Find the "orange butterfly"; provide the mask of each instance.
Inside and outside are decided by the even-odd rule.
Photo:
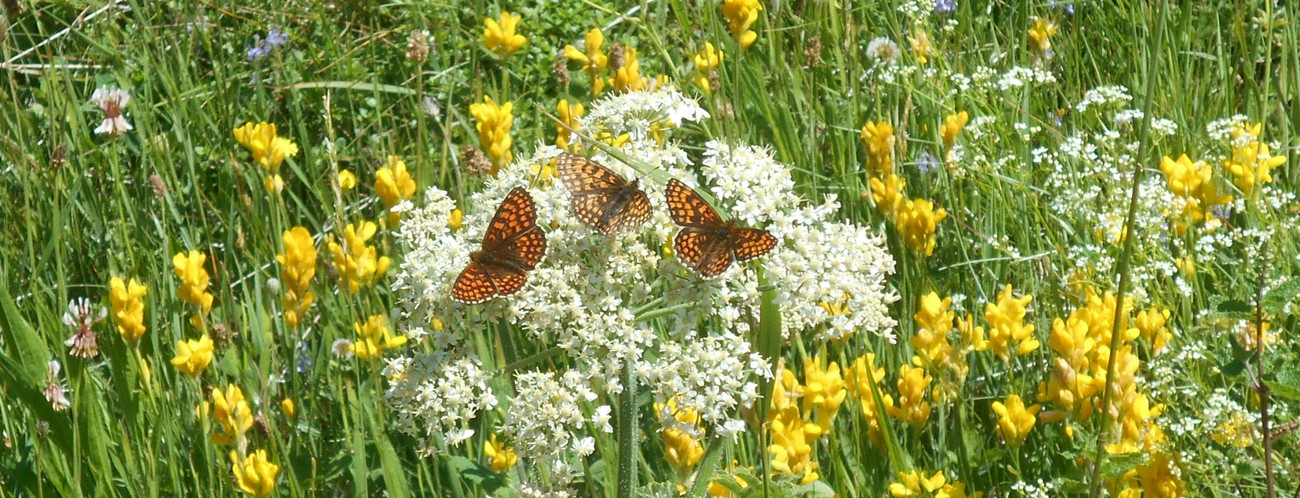
[[[535,268],[546,249],[545,233],[536,225],[536,212],[533,199],[523,187],[515,187],[503,200],[485,233],[480,250],[472,252],[470,256],[471,261],[459,275],[452,286],[451,295],[455,301],[468,304],[480,303],[498,295],[505,296],[518,292],[527,280],[528,272]]]
[[[674,222],[683,227],[674,240],[674,250],[678,259],[707,278],[715,277],[725,271],[733,261],[744,262],[761,256],[776,246],[778,240],[766,230],[736,226],[734,221],[723,221],[719,214],[698,194],[677,179],[669,179],[666,190],[667,204]]]
[[[572,195],[572,208],[575,216],[584,224],[603,235],[607,236],[622,228],[634,227],[650,220],[652,208],[647,195],[639,187],[636,179],[630,182],[608,168],[580,155],[564,152],[558,158],[558,175]]]

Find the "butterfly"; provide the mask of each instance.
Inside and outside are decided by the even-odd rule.
[[[470,262],[455,280],[451,290],[451,297],[456,301],[468,304],[480,303],[498,295],[505,296],[513,294],[522,288],[528,277],[528,272],[536,267],[547,247],[545,234],[536,223],[536,211],[533,199],[524,187],[517,187],[510,191],[500,205],[486,230],[480,249],[471,253]]]
[[[669,179],[666,190],[667,204],[672,218],[675,223],[683,227],[674,240],[674,251],[680,260],[707,278],[715,277],[725,271],[733,261],[744,262],[761,256],[775,247],[778,239],[765,230],[736,226],[734,221],[723,221],[719,214],[696,192],[677,179]]]
[[[619,229],[641,225],[650,219],[652,209],[647,195],[639,187],[636,179],[630,182],[608,168],[580,155],[564,152],[558,158],[558,175],[572,195],[572,209],[575,216],[584,224],[607,237]]]

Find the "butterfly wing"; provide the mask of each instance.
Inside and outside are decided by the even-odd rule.
[[[635,186],[629,186],[626,201],[619,209],[616,215],[610,219],[611,231],[638,226],[644,224],[652,217],[652,207],[646,193]]]
[[[545,252],[547,245],[545,234],[539,227],[535,226],[528,230],[517,234],[501,242],[493,253],[495,259],[502,262],[502,265],[489,265],[494,266],[520,267],[519,269],[531,270],[535,268]]]
[[[572,206],[574,215],[584,224],[603,235],[608,236],[619,229],[643,223],[650,218],[650,206],[648,198],[643,191],[610,169],[582,156],[565,152],[558,157],[558,175],[573,197]]]
[[[717,212],[710,206],[693,190],[677,179],[673,178],[669,180],[665,190],[667,203],[670,214],[676,224],[686,227],[707,228],[721,228],[723,221]]]
[[[580,155],[564,152],[557,158],[557,175],[572,194],[576,195],[621,188],[629,184],[626,180],[608,168]]]
[[[501,265],[485,265],[484,267],[496,288],[496,292],[502,296],[512,295],[520,290],[526,282],[528,277],[527,273],[520,272],[512,268]]]
[[[456,301],[467,304],[475,304],[488,300],[497,294],[497,288],[486,266],[476,262],[470,262],[454,281],[451,292],[452,298]]]
[[[712,278],[722,273],[730,266],[732,258],[728,239],[715,231],[690,227],[685,227],[677,235],[674,240],[674,251],[679,260],[705,277]]]
[[[731,252],[738,261],[744,262],[761,256],[774,248],[778,240],[766,230],[752,228],[736,227],[731,229],[730,240]]]
[[[502,202],[485,232],[482,245],[483,250],[496,253],[502,242],[512,238],[519,234],[536,227],[536,213],[534,201],[528,191],[522,187],[516,187],[510,191]]]

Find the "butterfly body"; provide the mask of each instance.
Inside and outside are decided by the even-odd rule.
[[[536,223],[536,212],[534,202],[526,190],[517,186],[504,199],[486,230],[480,249],[470,253],[470,262],[453,283],[451,294],[454,300],[468,304],[483,302],[496,296],[507,296],[519,291],[527,280],[528,272],[535,268],[547,248],[545,234]]]
[[[607,236],[622,228],[630,228],[644,223],[650,219],[651,207],[648,196],[639,187],[636,178],[629,182],[611,170],[587,158],[566,152],[558,157],[558,175],[572,195],[572,212],[581,222],[599,233]]]
[[[667,183],[666,194],[670,213],[675,223],[683,227],[674,239],[674,252],[681,261],[707,278],[712,278],[724,272],[733,261],[744,262],[761,256],[776,246],[777,239],[765,230],[738,226],[733,220],[726,221],[694,191],[678,180],[672,179]]]

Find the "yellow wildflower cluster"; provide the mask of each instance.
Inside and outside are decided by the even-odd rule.
[[[695,67],[692,79],[694,84],[708,95],[713,91],[710,74],[715,74],[725,58],[722,50],[718,49],[710,42],[706,42],[704,47],[692,56],[691,59]]]
[[[264,184],[269,192],[278,193],[283,190],[284,182],[278,172],[285,158],[295,156],[298,152],[298,146],[289,139],[278,136],[276,125],[263,122],[256,124],[250,122],[234,130],[235,139],[243,146],[251,152],[254,160],[263,166],[267,173]]]
[[[572,143],[572,133],[579,129],[579,118],[585,114],[584,106],[580,103],[576,103],[570,104],[567,99],[561,99],[558,103],[556,108],[559,122],[556,123],[556,127],[557,135],[555,143],[557,147],[570,152],[576,152],[581,148],[580,144]]]
[[[957,498],[966,498],[971,495],[966,494],[965,484],[959,481],[948,483],[942,471],[937,471],[927,479],[922,471],[913,470],[899,472],[899,481],[889,484],[890,496],[895,498],[912,497]],[[980,496],[979,492],[973,496]]]
[[[390,211],[399,203],[409,199],[415,194],[416,184],[407,170],[407,165],[400,157],[388,154],[385,166],[380,168],[375,175],[374,190],[389,211],[387,219],[390,227],[395,226],[400,219],[401,213]]]
[[[625,50],[624,64],[616,69],[613,76],[608,82],[614,92],[621,93],[644,91],[667,83],[667,77],[662,75],[658,78],[642,77],[640,73],[640,66],[636,49],[628,46]]]
[[[1013,351],[1017,356],[1027,354],[1038,349],[1041,343],[1033,336],[1035,325],[1023,323],[1027,306],[1033,299],[1033,295],[1027,295],[1017,298],[1013,297],[1012,285],[1008,284],[998,295],[996,304],[988,303],[985,310],[985,319],[988,324],[988,346],[1000,358],[1007,361]],[[1016,346],[1012,350],[1013,340]]]
[[[113,277],[110,281],[110,290],[109,295],[112,318],[124,340],[132,347],[137,347],[146,330],[144,323],[144,303],[143,298],[147,293],[147,287],[133,278],[127,283],[118,277]]]
[[[1136,325],[1140,332],[1141,337],[1149,344],[1153,353],[1158,353],[1165,348],[1173,335],[1165,325],[1172,314],[1169,309],[1163,309],[1153,305],[1149,309],[1139,312],[1135,320]]]
[[[893,407],[893,398],[882,389],[881,384],[885,376],[884,367],[877,367],[875,363],[875,355],[869,353],[854,360],[853,365],[846,369],[847,387],[849,394],[860,403],[863,413],[869,424],[868,436],[872,442],[879,446],[884,446],[882,426],[885,422],[884,417],[885,413]],[[879,392],[882,406],[877,406],[873,393],[873,389]]]
[[[860,131],[860,138],[865,144],[867,153],[866,168],[871,192],[870,197],[879,212],[889,220],[895,222],[895,228],[899,235],[912,250],[925,256],[930,256],[936,244],[935,232],[938,223],[947,217],[946,209],[936,208],[931,201],[924,199],[906,199],[903,191],[907,181],[894,173],[894,147],[896,139],[893,126],[885,122],[867,122]],[[960,127],[955,127],[953,133],[960,131]]]
[[[235,481],[243,492],[254,497],[265,497],[270,495],[274,490],[276,478],[280,467],[267,459],[265,450],[258,450],[246,458],[240,458],[239,453],[233,450],[229,454],[232,461]]]
[[[1156,453],[1149,456],[1146,462],[1127,472],[1121,477],[1120,482],[1125,483],[1127,487],[1114,495],[1120,498],[1167,497],[1172,498],[1184,496],[1187,490],[1181,478],[1182,473],[1175,460],[1165,453]]]
[[[925,256],[930,256],[937,242],[935,234],[937,224],[947,217],[947,211],[941,207],[936,210],[930,201],[925,199],[912,199],[903,202],[897,209],[894,214],[897,230],[904,241],[912,250]]]
[[[932,45],[927,32],[920,25],[913,28],[913,33],[909,38],[909,42],[914,57],[916,58],[918,65],[924,66],[928,63]]]
[[[704,435],[704,429],[699,426],[701,416],[693,409],[679,407],[675,398],[671,398],[665,403],[655,403],[654,407],[663,423],[663,435],[665,446],[664,460],[677,472],[679,480],[685,480],[703,456],[704,450],[699,439],[691,434],[692,431],[700,437]]]
[[[355,323],[354,327],[359,339],[351,345],[351,351],[359,358],[363,360],[378,359],[382,357],[383,351],[400,347],[407,342],[407,337],[403,335],[394,335],[390,328],[386,317],[382,315],[371,315],[365,324]]]
[[[175,275],[181,280],[180,284],[177,288],[178,297],[184,301],[198,307],[200,312],[192,317],[190,321],[196,328],[202,328],[202,320],[211,310],[214,296],[206,290],[210,282],[210,276],[203,266],[206,261],[206,255],[198,251],[182,252],[174,255],[172,261]]]
[[[1058,32],[1058,26],[1049,19],[1036,17],[1033,18],[1034,24],[1028,31],[1028,40],[1029,46],[1032,51],[1040,56],[1046,56],[1051,48],[1051,38]]]
[[[177,355],[171,359],[171,363],[180,371],[194,378],[198,378],[211,362],[214,351],[214,344],[206,333],[197,340],[183,340],[177,342]]]
[[[940,299],[937,293],[931,292],[921,297],[919,309],[913,317],[919,328],[910,341],[923,364],[938,381],[939,385],[935,389],[935,399],[942,400],[957,396],[969,373],[968,355],[973,351],[979,351],[989,349],[982,328],[962,327],[961,342],[955,346],[951,344],[948,337],[953,329],[955,314],[950,310],[952,299],[948,297]]]
[[[724,0],[722,7],[722,14],[729,22],[729,30],[740,46],[742,50],[753,44],[758,34],[749,28],[758,20],[758,13],[764,9],[758,0]]]
[[[518,455],[514,448],[506,445],[505,441],[499,441],[496,434],[492,434],[489,440],[484,442],[484,454],[488,459],[488,466],[495,472],[502,472],[516,465],[518,459]]]
[[[564,58],[582,63],[581,70],[589,76],[592,85],[591,96],[596,97],[604,89],[605,81],[600,75],[608,65],[608,56],[601,50],[604,43],[604,36],[600,28],[593,28],[584,36],[584,48],[580,50],[572,45],[566,45],[563,51]]]
[[[480,145],[488,154],[492,161],[492,173],[509,163],[513,158],[511,150],[513,142],[510,132],[513,125],[513,102],[507,102],[502,105],[495,103],[491,97],[484,95],[484,102],[470,105],[470,112],[476,121],[476,128],[479,134]]]
[[[1272,155],[1269,146],[1258,140],[1263,124],[1257,124],[1238,126],[1231,134],[1233,146],[1232,156],[1222,161],[1223,167],[1234,176],[1233,183],[1248,197],[1252,196],[1256,185],[1272,182],[1271,170],[1284,164],[1286,160],[1285,155]]]
[[[211,437],[212,442],[218,445],[234,445],[242,449],[246,444],[245,435],[254,423],[254,415],[241,389],[235,385],[228,385],[224,392],[220,389],[213,389],[211,394],[212,400],[212,416],[221,429],[221,433],[214,433]]]
[[[951,154],[951,150],[954,146],[957,138],[960,133],[969,122],[969,114],[965,111],[961,111],[947,116],[940,128],[940,135],[945,149]],[[950,161],[952,156],[949,156]]]
[[[291,327],[295,327],[313,303],[315,296],[310,290],[310,285],[315,273],[315,269],[318,253],[311,234],[306,228],[299,226],[283,232],[282,237],[284,252],[275,257],[281,266],[281,283],[283,290],[282,303],[286,323]]]
[[[869,122],[865,123],[860,132],[860,138],[866,146],[867,152],[867,169],[869,178],[876,179],[884,179],[893,174],[893,157],[896,138],[892,124],[885,122]]]
[[[903,205],[903,197],[906,179],[891,173],[883,178],[869,178],[869,184],[871,191],[871,198],[878,211],[883,215],[892,218]]]
[[[1177,214],[1177,230],[1180,235],[1185,233],[1189,225],[1200,225],[1210,218],[1211,208],[1233,201],[1232,196],[1219,194],[1213,181],[1211,167],[1203,161],[1192,162],[1184,153],[1176,161],[1166,156],[1162,158],[1161,169],[1167,177],[1167,188],[1184,203],[1182,211]]]
[[[522,47],[528,40],[516,32],[521,16],[513,15],[503,10],[497,19],[485,18],[484,23],[483,42],[486,47],[500,58],[505,59]]]
[[[996,401],[991,404],[992,408],[998,417],[997,432],[1009,446],[1019,446],[1023,443],[1029,432],[1035,424],[1037,414],[1043,409],[1037,403],[1026,408],[1020,396],[1011,393],[1004,402]]]
[[[344,231],[344,243],[340,244],[332,240],[328,244],[334,264],[338,271],[338,276],[344,289],[354,295],[364,286],[371,286],[384,274],[391,264],[391,258],[378,256],[376,248],[367,244],[377,231],[377,225],[369,221],[362,221],[359,227],[349,222]]]
[[[927,422],[932,408],[926,398],[926,394],[929,390],[933,378],[926,373],[925,369],[920,367],[921,359],[914,356],[912,360],[913,365],[904,365],[900,367],[899,378],[896,384],[899,392],[898,404],[887,408],[887,412],[892,416],[901,420],[915,428],[920,428]]]
[[[820,437],[828,433],[837,411],[847,395],[846,384],[836,363],[832,362],[825,368],[821,359],[806,359],[804,371],[806,384],[800,385],[793,372],[783,367],[775,384],[768,415],[771,439],[768,450],[772,455],[772,469],[790,475],[802,475],[801,483],[806,484],[820,479],[817,471],[819,464],[815,459],[813,443]],[[802,403],[796,404],[794,399],[800,399]]]

